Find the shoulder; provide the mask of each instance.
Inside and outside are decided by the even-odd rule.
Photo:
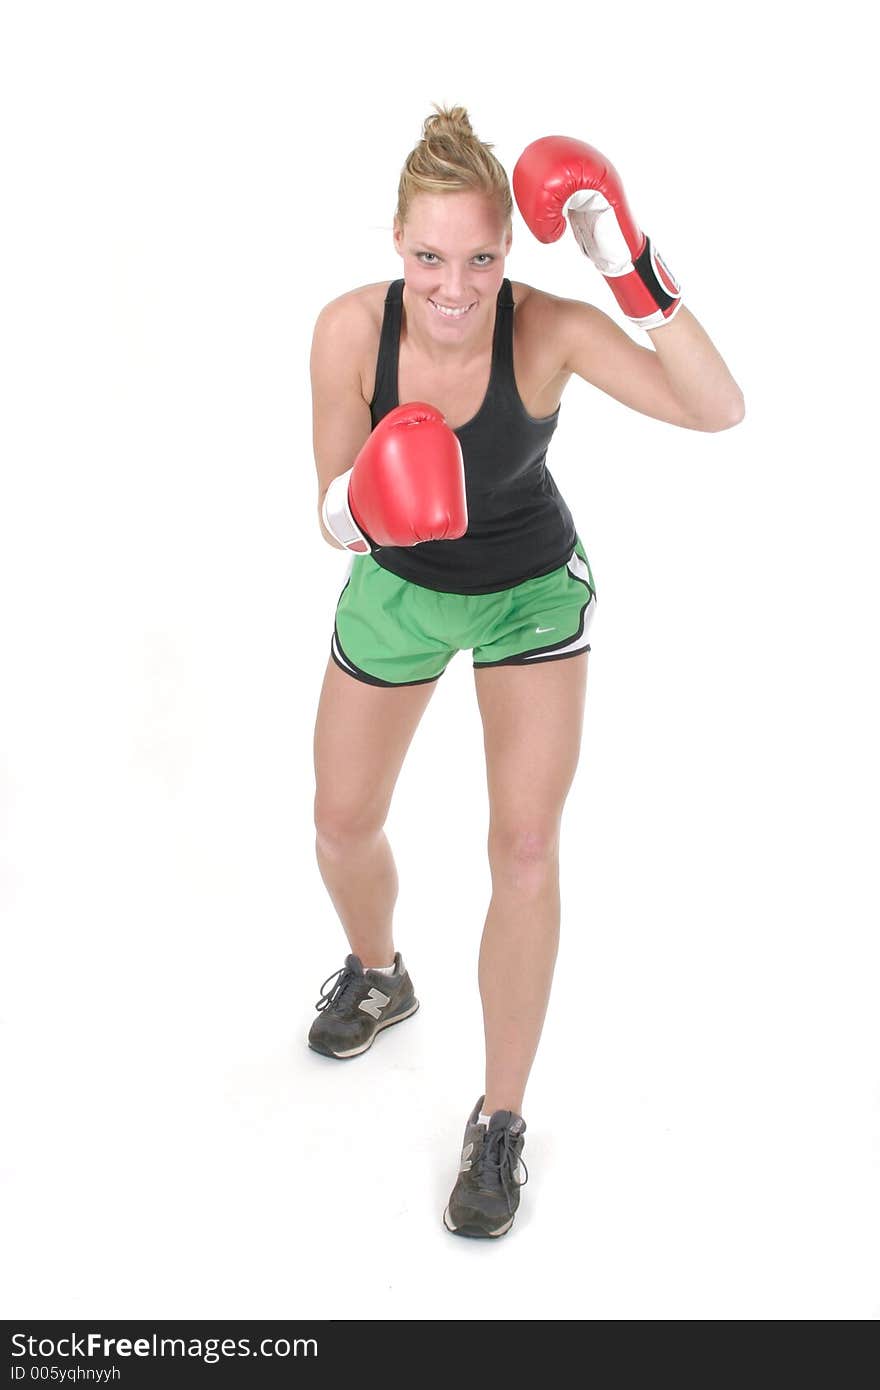
[[[520,281],[510,280],[515,306],[519,315],[550,324],[558,317],[566,301],[557,296]]]
[[[551,294],[522,283],[511,281],[520,327],[531,337],[532,333],[543,338],[561,355],[560,360],[566,366],[581,374],[570,358],[575,347],[581,355],[585,345],[591,345],[594,351],[602,352],[611,344],[622,350],[631,343],[634,355],[638,349],[625,332],[610,316],[593,304],[577,299]]]
[[[312,351],[313,361],[323,358],[328,364],[333,363],[337,369],[349,367],[360,379],[362,396],[368,399],[365,393],[366,379],[379,342],[384,314],[384,302],[391,281],[381,281],[355,288],[338,296],[324,305],[317,316],[314,329]]]
[[[545,291],[519,281],[511,280],[511,286],[516,312],[517,330],[520,335],[543,340],[547,346],[563,347],[570,331],[573,301]]]
[[[381,328],[385,298],[391,281],[382,281],[358,287],[343,293],[325,304],[319,312],[316,325],[338,325],[359,336]]]

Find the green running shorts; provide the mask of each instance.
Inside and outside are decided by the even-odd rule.
[[[569,561],[549,573],[496,592],[471,596],[428,589],[385,570],[368,554],[352,556],[349,575],[337,603],[331,655],[340,668],[361,681],[378,686],[412,685],[438,680],[457,651],[472,649],[474,669],[505,665],[523,665],[568,658],[590,651],[589,634],[596,607],[596,591],[589,561],[579,536]]]

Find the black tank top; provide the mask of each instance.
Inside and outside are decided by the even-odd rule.
[[[490,380],[485,398],[476,415],[455,431],[461,445],[465,472],[469,530],[458,540],[427,541],[411,547],[383,546],[372,553],[378,565],[412,582],[431,589],[462,594],[492,593],[550,572],[568,561],[577,539],[573,519],[545,463],[547,448],[558,422],[559,409],[541,420],[528,414],[516,388],[513,365],[514,303],[510,281],[505,278],[497,298]],[[392,281],[386,295],[371,413],[373,429],[399,403],[397,379],[404,279]]]

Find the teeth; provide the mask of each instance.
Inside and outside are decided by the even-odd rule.
[[[431,300],[432,305],[439,312],[445,316],[450,317],[462,317],[472,306],[472,304],[459,309],[453,309],[440,305]]]

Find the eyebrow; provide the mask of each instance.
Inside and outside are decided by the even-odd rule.
[[[425,242],[417,239],[414,244],[421,249],[428,251],[434,254],[441,255],[446,254],[441,251],[431,246]],[[487,243],[470,252],[472,256],[481,252],[494,249],[495,243]]]

